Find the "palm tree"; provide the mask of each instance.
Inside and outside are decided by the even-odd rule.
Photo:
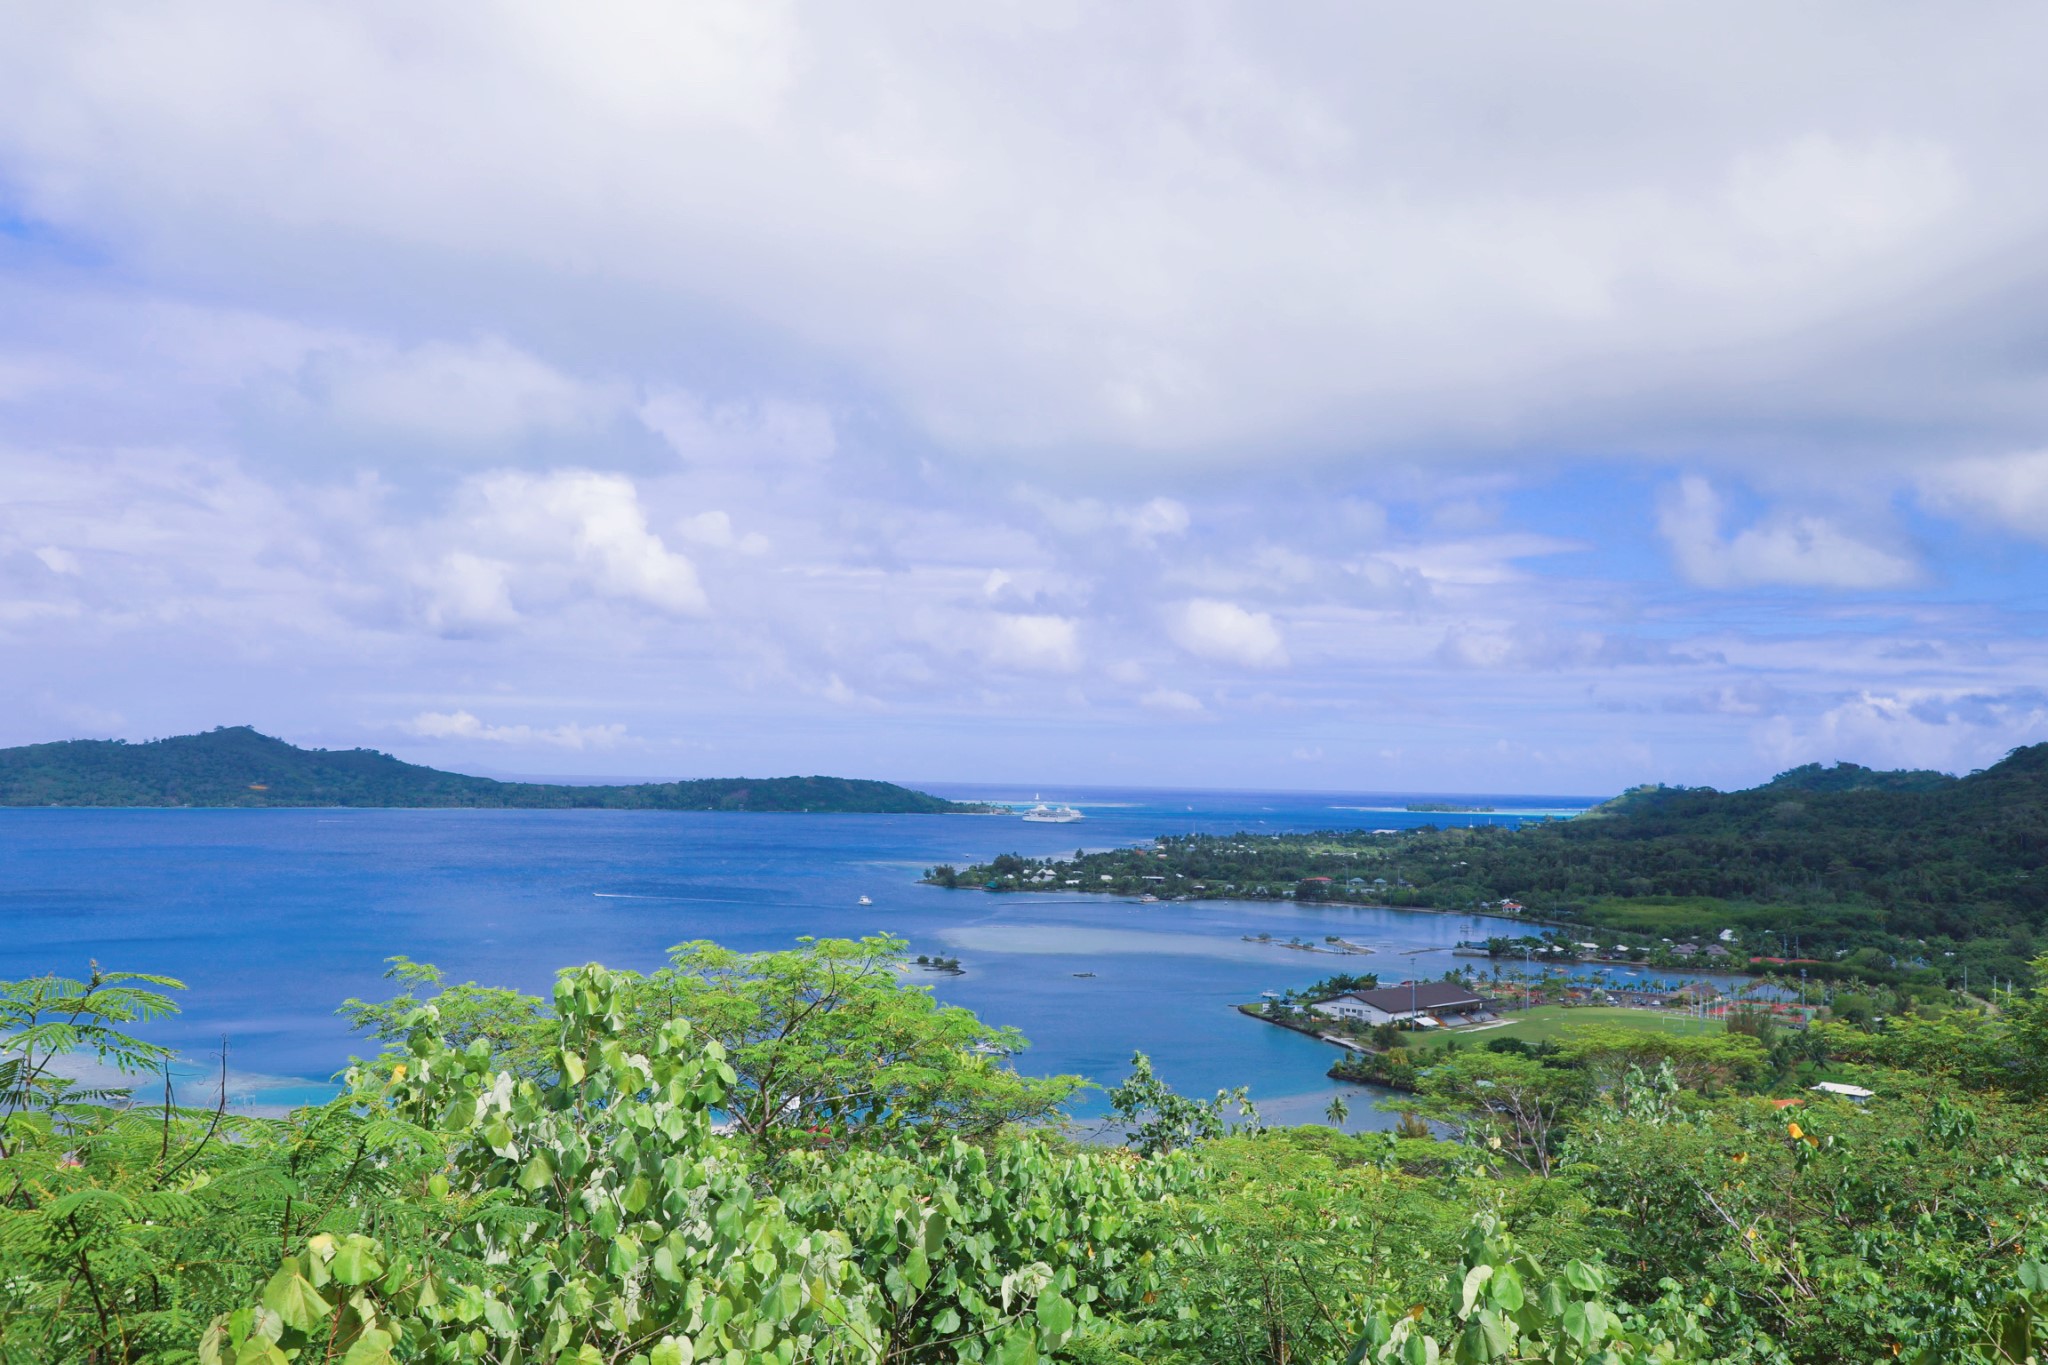
[[[1325,1114],[1331,1124],[1342,1132],[1351,1110],[1342,1093],[1333,1095],[1325,1110]]]

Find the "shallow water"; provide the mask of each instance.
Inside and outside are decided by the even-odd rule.
[[[1229,902],[1142,905],[1108,898],[946,891],[916,883],[923,867],[1015,851],[1032,856],[1122,844],[1166,833],[1375,828],[1509,821],[1508,807],[1570,808],[1563,798],[1473,800],[1503,808],[1495,816],[1403,813],[1399,798],[1260,793],[1044,791],[1089,813],[1078,825],[1036,825],[1005,817],[795,816],[593,811],[187,810],[0,810],[0,977],[85,970],[90,957],[110,968],[164,972],[189,982],[182,1015],[151,1030],[207,1070],[225,1038],[237,1096],[270,1105],[318,1097],[355,1042],[333,1010],[346,997],[384,994],[383,961],[395,953],[442,965],[453,978],[544,991],[555,968],[585,960],[650,970],[671,944],[705,937],[745,950],[786,947],[801,935],[899,934],[917,951],[960,956],[965,974],[915,976],[941,997],[1023,1032],[1034,1044],[1015,1064],[1032,1073],[1071,1072],[1114,1085],[1139,1049],[1177,1089],[1199,1093],[1246,1083],[1272,1117],[1313,1120],[1336,1089],[1352,1091],[1353,1127],[1390,1125],[1367,1096],[1324,1079],[1336,1049],[1234,1013],[1233,1005],[1342,971],[1376,970],[1389,982],[1468,964],[1447,952],[1457,940],[1513,928],[1503,921],[1382,909]],[[1332,933],[1377,947],[1370,957],[1302,953],[1243,941],[1258,932],[1317,941]],[[1032,799],[1032,791],[947,788],[947,794]]]

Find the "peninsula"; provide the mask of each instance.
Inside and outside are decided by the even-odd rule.
[[[243,726],[137,743],[114,740],[73,740],[0,749],[0,806],[131,807],[335,807],[583,809],[923,814],[982,814],[987,807],[951,801],[886,782],[832,777],[725,778],[610,786],[506,782],[407,763],[380,751],[304,749]]]
[[[1435,824],[1407,832],[1327,831],[1310,834],[1184,835],[1063,860],[1002,855],[968,868],[933,867],[927,882],[1000,891],[1085,892],[1172,900],[1243,899],[1405,907],[1523,919],[1531,933],[1470,946],[1473,954],[1553,961],[1588,957],[1660,965],[1772,968],[1892,982],[1929,978],[1956,987],[2022,979],[2048,930],[2048,744],[2036,744],[1968,776],[1811,764],[1742,791],[1656,786],[1637,788],[1571,819],[1535,821],[1520,826]]]

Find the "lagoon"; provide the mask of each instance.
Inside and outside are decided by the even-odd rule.
[[[1125,844],[1165,834],[1504,823],[1584,806],[1569,798],[1457,797],[1499,809],[1491,814],[1413,813],[1402,796],[1065,789],[1043,792],[1088,814],[1078,825],[1039,825],[997,816],[770,815],[620,811],[0,809],[0,977],[84,972],[90,957],[109,968],[165,972],[189,982],[182,1014],[151,1031],[199,1062],[228,1042],[231,1088],[241,1102],[282,1105],[319,1097],[356,1042],[333,1010],[346,997],[384,994],[383,959],[397,953],[444,966],[451,978],[544,991],[556,967],[587,961],[645,970],[661,965],[667,945],[704,937],[744,950],[786,947],[799,937],[896,933],[920,952],[960,957],[963,975],[914,975],[942,998],[1024,1032],[1034,1045],[1015,1062],[1028,1072],[1077,1072],[1107,1086],[1123,1078],[1133,1050],[1149,1052],[1160,1074],[1185,1093],[1249,1084],[1270,1119],[1312,1121],[1335,1090],[1351,1091],[1354,1127],[1392,1123],[1356,1091],[1324,1079],[1335,1049],[1235,1014],[1232,1005],[1341,971],[1377,970],[1385,980],[1441,975],[1457,940],[1522,929],[1509,920],[1375,908],[1212,901],[1144,905],[1103,897],[949,891],[917,884],[924,867],[1013,851],[1032,856]],[[1366,958],[1292,952],[1243,940],[1259,933],[1316,940],[1335,933],[1378,949]],[[932,787],[960,799],[1028,800],[1037,793],[1010,788]]]

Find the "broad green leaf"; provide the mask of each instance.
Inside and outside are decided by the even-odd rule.
[[[392,1339],[389,1334],[379,1329],[365,1329],[342,1358],[342,1365],[395,1365],[391,1351]]]
[[[1433,1338],[1421,1333],[1413,1333],[1407,1339],[1402,1348],[1402,1365],[1436,1365],[1439,1353],[1437,1344]]]
[[[492,1331],[502,1337],[511,1337],[516,1335],[518,1330],[517,1321],[509,1306],[505,1304],[494,1296],[486,1296],[484,1303],[483,1314],[485,1321]]]
[[[350,1235],[338,1247],[329,1266],[330,1271],[341,1284],[352,1286],[368,1283],[382,1274],[384,1267],[377,1244],[372,1239],[358,1235]]]
[[[694,1358],[694,1348],[689,1336],[666,1336],[653,1348],[649,1357],[650,1365],[692,1365]]]
[[[1474,1265],[1465,1275],[1462,1286],[1459,1316],[1463,1318],[1470,1315],[1480,1290],[1494,1274],[1493,1267],[1485,1265]]]
[[[1056,1343],[1072,1331],[1075,1318],[1075,1309],[1068,1300],[1054,1293],[1045,1293],[1039,1297],[1036,1307],[1036,1318],[1039,1329]]]
[[[262,1303],[294,1330],[309,1334],[326,1322],[332,1306],[299,1271],[295,1262],[288,1262],[266,1285],[261,1296]]]
[[[1495,1305],[1505,1312],[1512,1313],[1520,1309],[1526,1301],[1525,1284],[1520,1274],[1512,1264],[1496,1268],[1486,1288],[1486,1296]]]
[[[1565,1279],[1572,1287],[1588,1293],[1599,1293],[1604,1287],[1604,1278],[1597,1266],[1575,1259],[1568,1262],[1565,1267]]]

